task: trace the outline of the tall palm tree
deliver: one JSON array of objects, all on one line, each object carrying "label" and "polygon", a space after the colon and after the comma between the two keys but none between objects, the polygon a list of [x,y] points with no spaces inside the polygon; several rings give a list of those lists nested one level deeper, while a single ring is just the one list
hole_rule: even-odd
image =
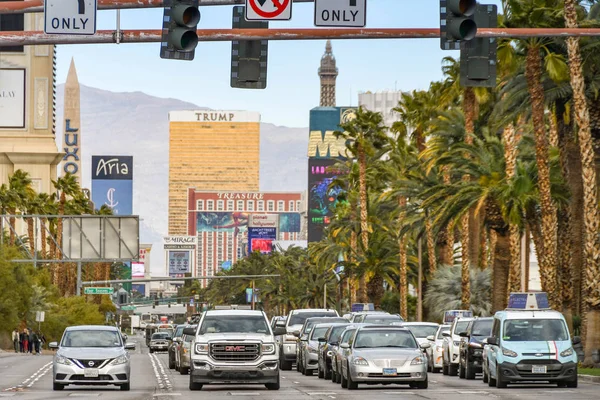
[{"label": "tall palm tree", "polygon": [[8,190],[13,193],[12,199],[9,203],[9,211],[11,215],[10,220],[11,229],[10,236],[10,243],[14,245],[16,230],[16,218],[13,216],[17,213],[17,209],[20,213],[25,210],[27,201],[34,193],[32,186],[32,181],[28,172],[18,169],[9,177],[9,181]]},{"label": "tall palm tree", "polygon": [[[65,215],[65,209],[68,197],[70,197],[80,192],[80,187],[75,176],[67,172],[64,177],[59,177],[57,180],[52,182],[59,195],[58,212],[59,216]],[[58,218],[57,225],[57,231],[56,238],[59,245],[62,245],[63,223],[62,218]],[[57,258],[63,258],[60,249],[56,255]]]},{"label": "tall palm tree", "polygon": [[[337,138],[342,138],[346,139],[348,149],[352,155],[356,158],[359,168],[359,191],[360,213],[360,236],[363,249],[369,249],[369,237],[368,214],[367,161],[369,157],[373,157],[377,154],[381,156],[377,151],[384,148],[387,143],[386,128],[383,124],[383,118],[381,114],[369,111],[359,107],[355,114],[355,118],[345,123],[340,124],[342,131],[337,131],[334,133]],[[368,285],[383,285],[383,278],[379,276],[375,275]]]},{"label": "tall palm tree", "polygon": [[[589,110],[586,101],[585,86],[579,40],[575,37],[570,37],[566,39],[569,58],[569,65],[575,112],[575,118],[577,123],[584,182],[585,238],[584,268],[585,274],[585,300],[589,308],[586,317],[586,324],[591,327],[600,325],[600,295],[597,290],[600,279],[600,243],[597,239],[598,231],[600,227],[600,214],[598,208],[598,187],[596,175],[593,144],[591,134]],[[578,24],[575,0],[564,0],[564,15],[566,26],[570,28],[578,28]],[[600,336],[592,329],[586,329],[587,335],[585,339],[586,351],[586,361],[591,359],[592,351],[600,347]]]}]

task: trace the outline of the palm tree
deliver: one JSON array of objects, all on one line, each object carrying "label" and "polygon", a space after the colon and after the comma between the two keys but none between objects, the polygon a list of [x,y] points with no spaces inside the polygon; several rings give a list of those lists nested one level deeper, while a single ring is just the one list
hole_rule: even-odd
[{"label": "palm tree", "polygon": [[9,177],[9,181],[8,190],[12,192],[13,196],[9,201],[9,213],[12,215],[9,222],[11,227],[10,238],[10,243],[14,244],[15,240],[16,224],[16,219],[14,216],[18,211],[23,212],[25,209],[27,201],[34,193],[32,186],[32,180],[28,173],[22,170],[18,169]]},{"label": "palm tree", "polygon": [[[67,172],[64,176],[59,178],[55,181],[51,181],[59,194],[58,213],[59,216],[65,215],[65,209],[68,197],[70,197],[80,192],[80,187],[75,176]],[[57,231],[56,238],[59,245],[62,245],[63,223],[62,218],[58,218],[57,225]],[[56,255],[57,258],[63,258],[60,249]]]},{"label": "palm tree", "polygon": [[[387,143],[386,129],[383,123],[383,118],[381,114],[369,111],[359,107],[355,114],[355,118],[345,123],[339,124],[343,131],[335,131],[336,138],[342,138],[346,139],[349,152],[356,158],[359,168],[359,190],[361,242],[364,249],[369,249],[368,203],[367,188],[367,159],[376,155],[381,156],[377,151],[384,148]],[[382,277],[375,275],[368,285],[382,285],[383,281]]]}]

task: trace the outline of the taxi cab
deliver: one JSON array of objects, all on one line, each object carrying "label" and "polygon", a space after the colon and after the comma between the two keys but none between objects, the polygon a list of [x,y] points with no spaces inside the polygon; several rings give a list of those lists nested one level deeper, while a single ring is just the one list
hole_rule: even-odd
[{"label": "taxi cab", "polygon": [[544,382],[557,383],[559,387],[577,388],[577,356],[572,345],[582,342],[578,336],[571,339],[564,316],[560,312],[549,309],[547,293],[511,293],[507,310],[495,312],[491,336],[486,340],[483,370],[484,379],[489,385],[504,388],[510,383],[535,382]]}]

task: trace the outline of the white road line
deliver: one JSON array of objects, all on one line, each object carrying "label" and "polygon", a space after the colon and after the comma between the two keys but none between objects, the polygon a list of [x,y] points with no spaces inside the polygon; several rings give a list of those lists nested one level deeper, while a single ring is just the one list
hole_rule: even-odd
[{"label": "white road line", "polygon": [[[3,389],[4,392],[16,390],[26,387],[30,387],[52,369],[52,362],[48,362],[48,363],[44,365],[33,374],[22,382],[21,384],[8,388]],[[7,395],[2,397],[8,397]]]},{"label": "white road line", "polygon": [[149,355],[152,365],[155,375],[158,384],[160,389],[164,389],[165,386],[163,382],[160,374],[157,367],[156,362],[154,355],[155,354],[149,354]]},{"label": "white road line", "polygon": [[172,385],[170,381],[166,372],[165,371],[163,363],[162,363],[158,357],[154,353],[154,356],[159,366],[160,372],[163,378],[163,380],[165,383],[166,387],[170,390],[172,389]]},{"label": "white road line", "polygon": [[393,392],[383,392],[384,394],[391,395],[412,395],[416,394],[414,392],[406,391],[397,391]]},{"label": "white road line", "polygon": [[331,395],[335,395],[338,393],[334,392],[308,392],[307,394],[311,396],[318,396],[323,395],[327,396]]},{"label": "white road line", "polygon": [[100,395],[100,393],[72,393],[67,396],[69,397],[99,397]]},{"label": "white road line", "polygon": [[152,397],[165,396],[180,396],[183,394],[181,393],[156,393],[152,395],[154,396]]},{"label": "white road line", "polygon": [[262,395],[258,392],[228,392],[228,395],[235,396],[259,396]]}]

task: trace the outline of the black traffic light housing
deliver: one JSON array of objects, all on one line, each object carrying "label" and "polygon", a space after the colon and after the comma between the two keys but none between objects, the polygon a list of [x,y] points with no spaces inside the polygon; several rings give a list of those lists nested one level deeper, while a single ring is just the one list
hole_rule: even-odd
[{"label": "black traffic light housing", "polygon": [[[497,59],[497,48],[498,44],[496,38],[476,38],[462,44],[461,48],[460,65],[460,80],[461,86],[470,87],[495,87],[496,83]],[[478,27],[485,28],[496,28],[498,20],[496,5],[479,5],[474,15],[474,19]]]},{"label": "black traffic light housing", "polygon": [[440,46],[442,50],[459,50],[461,42],[471,40],[475,37],[477,30],[477,24],[473,17],[477,8],[477,0],[440,0]]},{"label": "black traffic light housing", "polygon": [[[231,74],[231,87],[235,88],[258,89],[265,89],[267,84],[267,72],[268,44],[268,40],[248,40],[246,41],[232,41]],[[268,22],[264,21],[249,21],[245,20],[245,6],[233,6],[232,29],[268,29]]]},{"label": "black traffic light housing", "polygon": [[189,60],[194,60],[195,50],[198,43],[197,26],[200,20],[199,4],[199,0],[164,0],[165,7],[164,10],[160,57],[166,59]]}]

